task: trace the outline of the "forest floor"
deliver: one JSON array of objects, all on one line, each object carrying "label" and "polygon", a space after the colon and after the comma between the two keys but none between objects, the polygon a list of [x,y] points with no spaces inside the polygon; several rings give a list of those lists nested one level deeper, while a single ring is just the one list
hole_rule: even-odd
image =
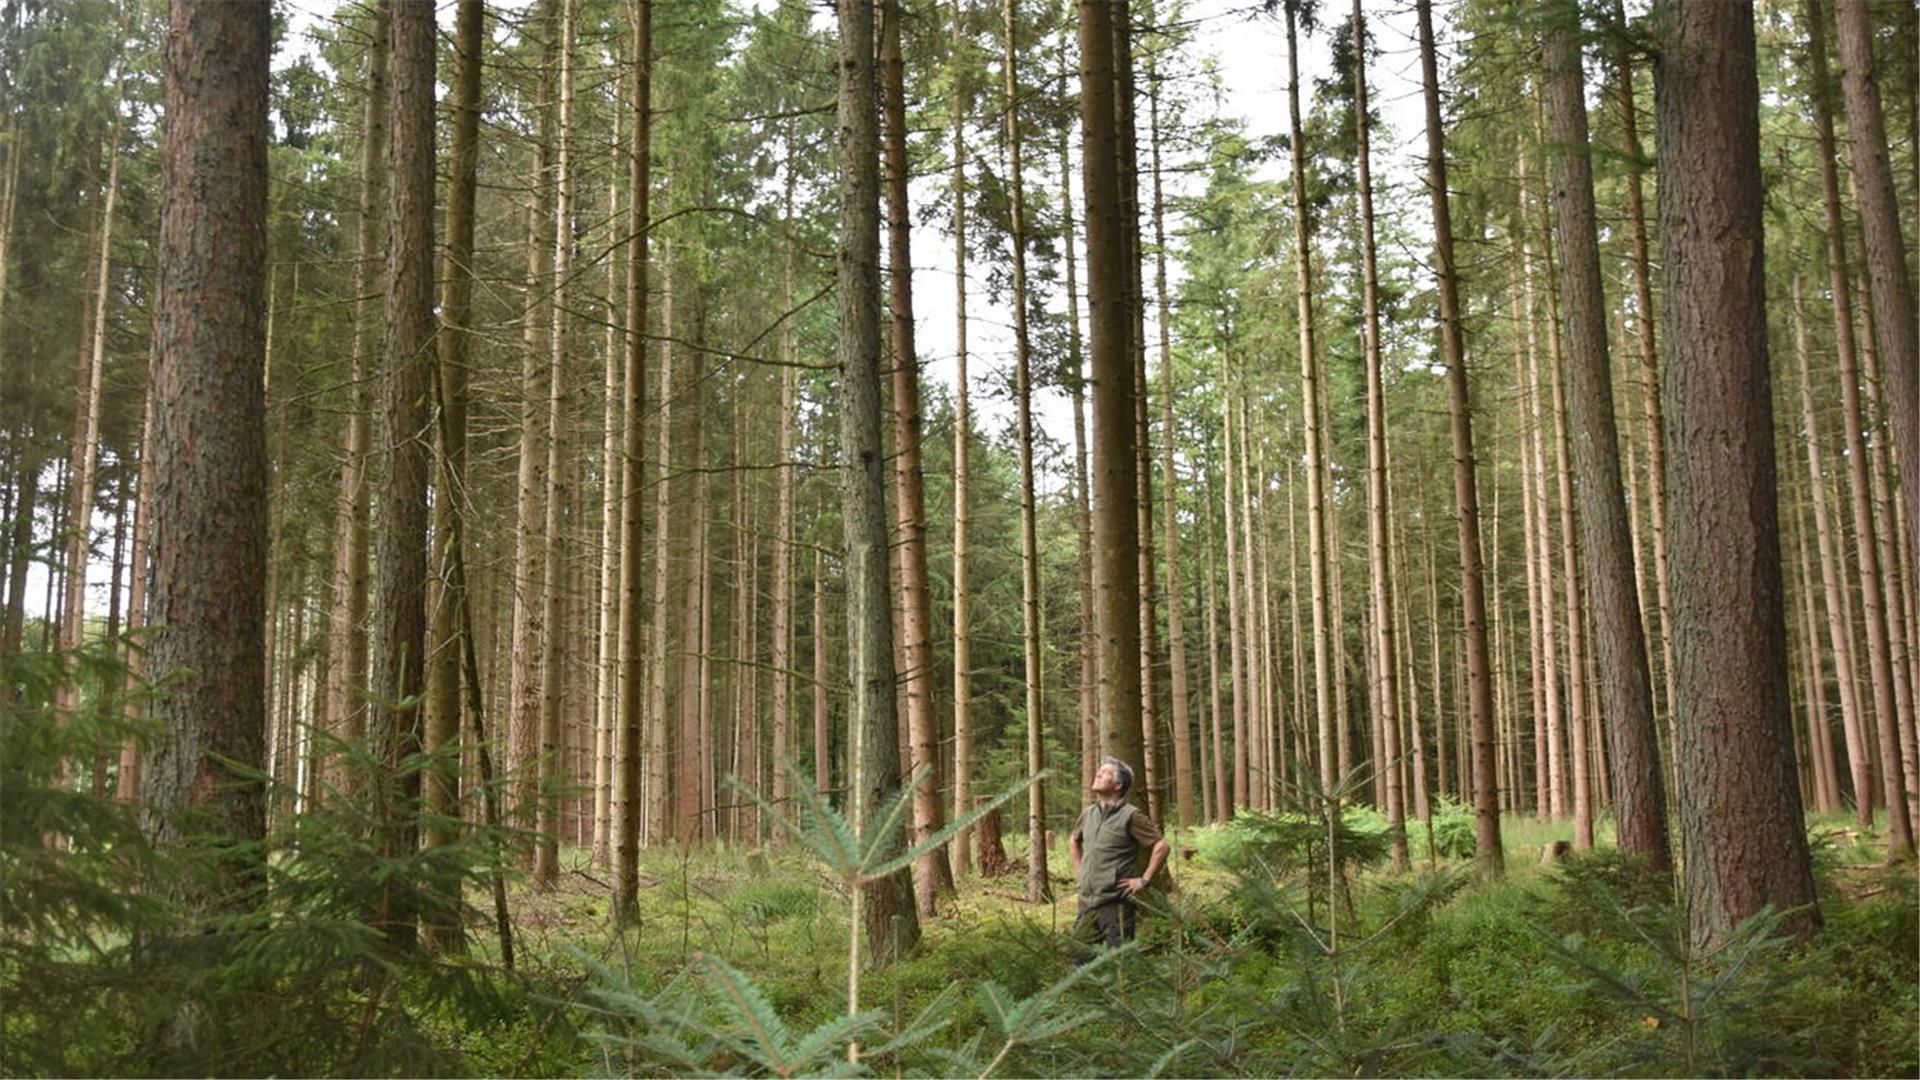
[{"label": "forest floor", "polygon": [[493,1045],[468,1042],[478,1072],[590,1074],[725,1072],[808,1075],[845,1067],[849,1044],[880,1046],[860,1066],[879,1073],[1050,1075],[1539,1074],[1690,1075],[1719,1073],[1913,1075],[1920,1069],[1920,958],[1912,868],[1882,868],[1874,838],[1841,819],[1811,819],[1826,930],[1809,946],[1791,946],[1766,918],[1711,955],[1687,947],[1683,916],[1662,888],[1605,852],[1543,860],[1547,845],[1571,838],[1571,823],[1507,817],[1508,875],[1496,884],[1474,882],[1465,859],[1427,859],[1426,838],[1414,829],[1411,873],[1395,874],[1381,864],[1351,866],[1335,916],[1296,871],[1245,859],[1244,837],[1213,827],[1180,836],[1174,886],[1141,923],[1140,946],[1082,972],[1066,933],[1074,919],[1073,887],[1064,853],[1052,858],[1053,903],[1026,903],[1023,838],[1009,837],[1015,874],[966,880],[920,923],[921,939],[902,961],[863,978],[860,1007],[875,1014],[855,1032],[847,1028],[847,891],[801,849],[708,849],[644,855],[639,920],[627,933],[610,933],[603,871],[569,849],[560,887],[544,893],[516,886],[511,900],[523,964],[574,1005]]}]

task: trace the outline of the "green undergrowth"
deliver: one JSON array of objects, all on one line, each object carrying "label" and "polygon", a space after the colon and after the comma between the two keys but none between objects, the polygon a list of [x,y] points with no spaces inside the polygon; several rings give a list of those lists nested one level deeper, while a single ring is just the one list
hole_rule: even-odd
[{"label": "green undergrowth", "polygon": [[[1509,874],[1496,884],[1471,877],[1471,812],[1442,802],[1430,854],[1424,824],[1411,823],[1409,872],[1392,872],[1386,822],[1370,810],[1348,808],[1332,833],[1340,859],[1328,864],[1325,815],[1263,814],[1176,834],[1171,887],[1152,890],[1138,943],[1084,965],[1065,934],[1075,915],[1066,856],[1052,853],[1052,903],[1027,903],[1025,874],[962,878],[900,962],[864,975],[856,1002],[847,993],[852,889],[908,859],[874,842],[895,815],[859,834],[825,803],[804,804],[785,847],[648,850],[635,920],[612,931],[604,869],[569,848],[557,888],[536,891],[521,871],[528,838],[510,830],[470,829],[458,844],[425,856],[381,857],[363,812],[337,805],[293,818],[244,855],[264,869],[214,917],[172,901],[201,868],[148,848],[133,814],[59,780],[73,745],[108,746],[146,733],[86,708],[53,724],[51,688],[70,671],[111,661],[84,654],[73,663],[5,672],[22,694],[0,732],[0,1074],[11,1075],[1216,1075],[1916,1075],[1920,944],[1912,866],[1882,868],[1880,838],[1846,820],[1810,820],[1823,930],[1805,945],[1780,935],[1781,912],[1763,912],[1709,954],[1691,949],[1670,884],[1605,847],[1542,861],[1542,851],[1571,836],[1567,823],[1505,820]],[[392,896],[423,905],[460,895],[466,948],[433,953],[396,939],[377,920]],[[505,867],[517,962],[507,969],[492,924],[490,883]],[[371,757],[340,747],[357,768],[374,768]]]}]

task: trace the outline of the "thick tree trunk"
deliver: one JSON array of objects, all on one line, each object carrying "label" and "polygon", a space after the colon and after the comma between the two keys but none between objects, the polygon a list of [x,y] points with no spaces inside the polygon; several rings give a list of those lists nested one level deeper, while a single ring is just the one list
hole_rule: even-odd
[{"label": "thick tree trunk", "polygon": [[1567,4],[1547,31],[1545,50],[1549,145],[1572,149],[1551,156],[1550,174],[1561,266],[1569,409],[1581,529],[1599,675],[1599,702],[1609,740],[1619,848],[1645,856],[1651,869],[1665,871],[1672,867],[1666,832],[1666,803],[1644,634],[1633,577],[1632,547],[1620,471],[1595,210],[1591,159],[1584,153],[1589,139],[1578,39],[1578,8]]},{"label": "thick tree trunk", "polygon": [[[839,0],[838,87],[840,242],[837,254],[840,380],[842,507],[845,529],[852,752],[851,802],[856,829],[868,829],[899,787],[885,489],[885,462],[881,451],[879,265],[879,183],[873,0]],[[858,894],[868,967],[884,965],[918,941],[919,928],[906,871],[863,885]],[[900,851],[899,837],[884,841],[881,851]]]},{"label": "thick tree trunk", "polygon": [[[775,458],[775,505],[772,540],[771,655],[771,762],[770,793],[775,806],[782,809],[770,824],[775,842],[784,840],[785,803],[791,796],[788,770],[797,758],[793,724],[795,711],[793,690],[795,589],[794,584],[794,435],[798,396],[797,344],[792,318],[783,319],[780,334],[781,361]],[[797,246],[793,236],[796,175],[791,127],[786,134],[786,159],[784,163],[782,311],[794,311]]]},{"label": "thick tree trunk", "polygon": [[1126,26],[1115,27],[1117,5],[1101,0],[1078,0],[1084,191],[1085,195],[1093,394],[1093,474],[1092,543],[1098,655],[1098,720],[1101,751],[1137,767],[1143,760],[1139,634],[1141,597],[1138,576],[1137,451],[1135,446],[1131,303],[1117,116],[1115,40],[1128,41]]},{"label": "thick tree trunk", "polygon": [[1818,925],[1802,810],[1795,781],[1788,706],[1764,291],[1754,14],[1749,4],[1663,4],[1655,11],[1666,35],[1655,64],[1658,149],[1663,168],[1659,191],[1660,229],[1665,247],[1666,336],[1670,352],[1664,383],[1668,484],[1672,504],[1671,567],[1682,773],[1691,781],[1679,792],[1690,932],[1697,944],[1715,944],[1765,905],[1793,912],[1785,927],[1804,934]]},{"label": "thick tree trunk", "polygon": [[[432,12],[425,5],[401,3],[393,10],[389,110],[385,363],[387,391],[383,422],[378,517],[382,525],[375,548],[374,691],[378,703],[373,742],[383,774],[377,786],[375,818],[383,855],[396,859],[412,855],[418,844],[419,772],[398,773],[407,757],[420,749],[426,618],[429,412],[427,407],[435,337],[433,257],[435,34]],[[415,938],[414,912],[398,893],[382,897],[380,916],[391,942],[409,946]]]},{"label": "thick tree trunk", "polygon": [[258,841],[265,830],[264,788],[232,771],[264,766],[267,495],[264,383],[270,12],[265,6],[174,1],[164,55],[166,105],[154,327],[154,514],[153,623],[168,628],[150,641],[151,670],[175,676],[170,692],[153,704],[160,731],[145,777],[147,828],[159,847],[206,847],[218,857],[219,876],[195,886],[187,902],[204,911],[232,905],[239,888],[260,872]]},{"label": "thick tree trunk", "polygon": [[1500,840],[1498,792],[1494,758],[1494,726],[1473,445],[1456,264],[1453,247],[1430,0],[1417,0],[1428,148],[1428,186],[1433,209],[1442,352],[1446,364],[1461,571],[1467,696],[1471,719],[1471,750],[1476,826],[1476,859],[1482,876],[1496,876],[1504,872],[1504,854]]}]

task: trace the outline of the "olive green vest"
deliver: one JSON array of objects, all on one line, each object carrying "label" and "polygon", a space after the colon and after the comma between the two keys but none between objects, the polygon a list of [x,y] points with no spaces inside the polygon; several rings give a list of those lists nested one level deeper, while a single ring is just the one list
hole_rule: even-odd
[{"label": "olive green vest", "polygon": [[1095,906],[1118,899],[1124,894],[1117,883],[1123,878],[1138,876],[1141,852],[1131,833],[1130,820],[1137,808],[1124,802],[1108,811],[1096,803],[1084,809],[1081,820],[1082,854],[1078,883],[1078,895],[1084,906]]}]

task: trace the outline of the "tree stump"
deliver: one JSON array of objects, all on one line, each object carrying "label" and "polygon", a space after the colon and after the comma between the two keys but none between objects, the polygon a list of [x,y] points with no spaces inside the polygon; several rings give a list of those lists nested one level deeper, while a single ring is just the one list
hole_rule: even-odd
[{"label": "tree stump", "polygon": [[997,808],[983,815],[975,824],[976,846],[981,876],[986,877],[1000,876],[1012,873],[1014,869],[1006,853],[1002,838],[1000,813]]},{"label": "tree stump", "polygon": [[1571,849],[1570,842],[1563,840],[1555,840],[1542,845],[1542,851],[1540,861],[1541,865],[1552,865],[1568,854]]}]

